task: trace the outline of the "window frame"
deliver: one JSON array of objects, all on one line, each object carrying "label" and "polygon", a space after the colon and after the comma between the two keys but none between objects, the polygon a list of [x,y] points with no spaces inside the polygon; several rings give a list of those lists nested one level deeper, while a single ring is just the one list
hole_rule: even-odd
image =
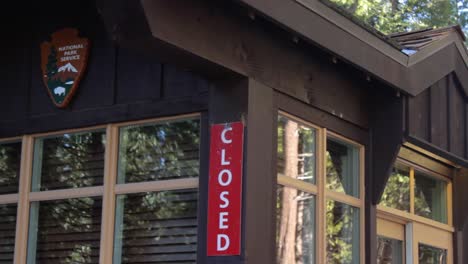
[{"label": "window frame", "polygon": [[[379,203],[377,206],[377,215],[380,217],[389,217],[393,219],[397,218],[407,223],[410,222],[417,222],[454,233],[453,220],[453,190],[451,178],[440,173],[429,169],[408,160],[398,157],[396,162],[408,167],[410,169],[409,173],[410,181],[410,211],[408,212],[384,206]],[[443,223],[432,219],[421,216],[415,214],[415,170],[423,173],[435,179],[444,181],[446,183],[447,215],[447,223]]]},{"label": "window frame", "polygon": [[[316,141],[316,179],[315,184],[281,175],[275,175],[276,182],[275,189],[279,185],[292,188],[315,195],[316,207],[315,232],[316,242],[315,246],[316,254],[315,263],[325,263],[326,257],[326,247],[327,243],[326,238],[326,206],[327,200],[332,200],[359,209],[359,263],[365,263],[365,149],[364,145],[360,144],[326,128],[314,124],[300,117],[279,109],[276,118],[281,116],[305,126],[315,129]],[[358,148],[359,154],[359,198],[346,194],[333,191],[326,188],[326,163],[327,141],[328,137],[341,141]],[[277,142],[279,136],[275,132]]]},{"label": "window frame", "polygon": [[[101,222],[106,224],[101,224],[100,235],[99,263],[112,263],[113,259],[115,217],[116,199],[118,195],[149,192],[167,191],[185,189],[199,189],[199,177],[154,181],[150,181],[135,183],[117,183],[119,142],[119,129],[124,126],[150,124],[161,122],[168,122],[176,120],[196,119],[200,122],[199,135],[201,141],[203,130],[202,114],[196,111],[195,113],[115,123],[86,127],[48,132],[1,139],[0,143],[17,141],[22,143],[18,193],[12,194],[0,195],[0,204],[17,204],[17,220],[15,234],[14,263],[27,263],[29,231],[30,213],[31,202],[36,202],[88,197],[102,197],[102,205]],[[86,132],[100,130],[105,131],[106,139],[105,147],[103,181],[102,185],[97,186],[41,191],[31,191],[33,171],[34,153],[34,145],[36,139],[69,133]],[[200,142],[199,153],[202,147]],[[199,157],[200,162],[203,157]]]},{"label": "window frame", "polygon": [[108,128],[110,135],[108,140],[111,148],[108,168],[111,170],[104,187],[108,196],[103,199],[103,220],[105,215],[108,224],[105,228],[103,225],[101,232],[101,242],[100,263],[113,263],[114,257],[114,247],[115,227],[117,200],[117,195],[122,195],[149,192],[168,191],[184,189],[199,189],[199,177],[177,179],[148,181],[129,183],[117,183],[118,172],[119,152],[120,128],[128,126],[148,125],[178,120],[194,119],[198,118],[200,125],[200,137],[201,139],[202,126],[201,115],[195,113],[185,115],[173,116],[165,118],[158,118],[145,120],[141,120],[133,122],[123,122],[109,125]]},{"label": "window frame", "polygon": [[8,138],[0,139],[0,144],[17,143],[21,143],[21,153],[20,170],[18,176],[19,177],[18,184],[18,191],[15,193],[4,194],[0,194],[0,204],[18,204],[19,200],[20,187],[20,183],[22,176],[22,164],[24,152],[24,145],[22,139],[24,138],[20,137],[12,137]]},{"label": "window frame", "polygon": [[[15,234],[14,249],[13,258],[16,259],[16,248],[18,240],[17,238],[19,234],[23,231],[19,222],[20,212],[20,208],[21,186],[21,182],[24,177],[23,161],[26,154],[26,150],[24,141],[24,137],[10,137],[6,138],[0,139],[0,144],[9,143],[13,143],[17,142],[21,143],[21,155],[20,168],[18,176],[19,177],[18,184],[18,190],[16,193],[4,194],[0,194],[0,205],[7,205],[16,204],[17,208],[16,219]],[[17,263],[16,261],[13,263]]]},{"label": "window frame", "polygon": [[[419,148],[415,148],[411,145],[403,145],[395,162],[403,165],[409,167],[410,187],[410,208],[409,212],[384,206],[379,203],[377,206],[377,219],[379,219],[401,225],[405,228],[405,235],[404,239],[406,255],[405,256],[405,261],[412,261],[418,264],[419,244],[422,242],[427,245],[447,250],[447,261],[453,260],[454,247],[452,238],[455,231],[453,224],[453,190],[452,190],[454,167],[452,163],[447,162],[443,159],[425,152],[422,152]],[[447,223],[420,216],[415,213],[415,171],[421,172],[427,177],[446,182]],[[434,237],[434,232],[438,234]],[[440,239],[433,239],[437,237]]]}]

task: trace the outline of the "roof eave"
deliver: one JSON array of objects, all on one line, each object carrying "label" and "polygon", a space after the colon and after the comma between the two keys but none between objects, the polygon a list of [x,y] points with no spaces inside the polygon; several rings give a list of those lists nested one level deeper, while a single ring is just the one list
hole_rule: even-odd
[{"label": "roof eave", "polygon": [[[425,54],[418,55],[418,60],[409,57],[387,42],[376,36],[319,1],[313,0],[237,0],[237,1],[254,9],[282,27],[287,29],[316,45],[328,50],[361,69],[373,75],[387,83],[411,95],[416,95],[447,75],[448,73],[453,72],[458,76],[466,94],[468,94],[468,74],[468,54],[463,43],[464,35],[457,34],[449,39],[445,39],[441,43],[433,44],[425,48]],[[422,63],[427,59],[439,57],[436,53],[443,52],[448,53],[447,49],[454,49],[459,52],[448,58],[443,68],[431,63]],[[422,74],[426,71],[431,71],[431,79],[420,78],[419,74]]]}]

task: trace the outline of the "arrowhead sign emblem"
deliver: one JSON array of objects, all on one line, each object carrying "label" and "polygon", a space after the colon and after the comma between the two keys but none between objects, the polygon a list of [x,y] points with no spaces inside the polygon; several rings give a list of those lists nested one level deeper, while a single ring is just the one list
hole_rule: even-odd
[{"label": "arrowhead sign emblem", "polygon": [[85,38],[79,38],[79,33],[77,29],[70,28],[66,28],[53,33],[50,42],[43,42],[41,45],[41,67],[43,76],[43,80],[49,95],[57,107],[63,108],[67,106],[75,93],[86,68],[89,50],[89,40]]}]

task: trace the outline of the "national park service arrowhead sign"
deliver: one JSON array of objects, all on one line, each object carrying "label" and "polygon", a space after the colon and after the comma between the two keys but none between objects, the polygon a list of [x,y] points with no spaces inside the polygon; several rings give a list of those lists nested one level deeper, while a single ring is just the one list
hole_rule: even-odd
[{"label": "national park service arrowhead sign", "polygon": [[50,42],[43,42],[41,45],[41,67],[43,76],[43,80],[49,95],[57,107],[63,108],[67,106],[75,93],[86,68],[89,49],[89,43],[88,39],[79,37],[79,33],[77,29],[70,28],[66,28],[53,33]]}]

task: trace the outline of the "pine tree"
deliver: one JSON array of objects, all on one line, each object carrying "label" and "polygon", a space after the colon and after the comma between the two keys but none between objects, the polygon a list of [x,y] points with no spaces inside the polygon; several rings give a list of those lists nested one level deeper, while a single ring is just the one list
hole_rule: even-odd
[{"label": "pine tree", "polygon": [[322,0],[329,1],[336,4],[356,18],[385,34],[410,31],[428,28],[439,28],[459,23],[467,35],[468,33],[468,1],[464,0],[368,0]]},{"label": "pine tree", "polygon": [[58,71],[57,62],[57,57],[56,59],[57,54],[56,50],[54,46],[51,46],[50,51],[50,53],[48,57],[48,61],[46,66],[47,76],[50,81],[54,76],[55,76]]}]

